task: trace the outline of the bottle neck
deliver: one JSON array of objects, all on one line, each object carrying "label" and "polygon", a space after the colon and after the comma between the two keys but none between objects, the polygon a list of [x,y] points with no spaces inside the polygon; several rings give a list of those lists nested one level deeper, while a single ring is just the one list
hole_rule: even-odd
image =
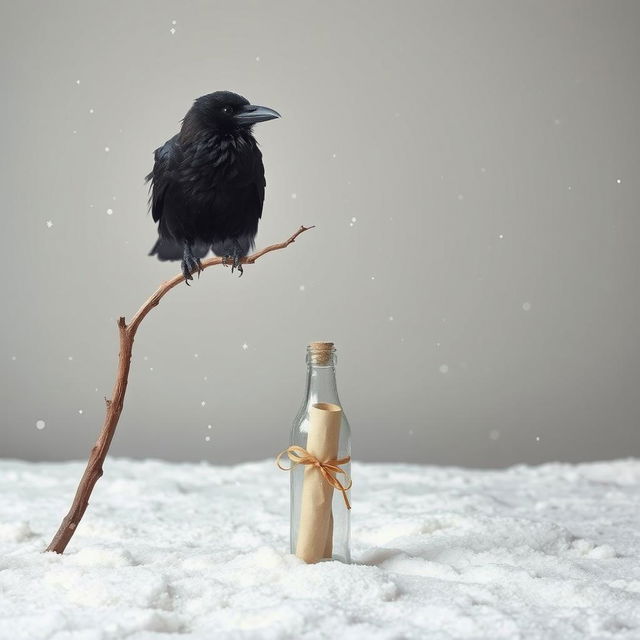
[{"label": "bottle neck", "polygon": [[324,402],[336,404],[340,404],[338,395],[334,363],[319,365],[312,362],[307,362],[307,377],[305,397],[305,404],[308,406],[320,402]]}]

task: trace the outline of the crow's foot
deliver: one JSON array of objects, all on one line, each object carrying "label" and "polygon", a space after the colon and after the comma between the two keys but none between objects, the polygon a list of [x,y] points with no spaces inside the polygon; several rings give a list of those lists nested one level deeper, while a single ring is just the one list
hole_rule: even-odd
[{"label": "crow's foot", "polygon": [[182,263],[181,262],[182,273],[185,279],[185,283],[190,286],[189,281],[193,279],[192,272],[197,271],[199,277],[202,270],[200,258],[195,257],[192,252],[190,245],[185,241]]},{"label": "crow's foot", "polygon": [[231,271],[233,274],[234,269],[237,269],[240,277],[243,275],[243,267],[241,262],[242,258],[237,254],[236,253],[233,257],[232,268],[231,266]]},{"label": "crow's foot", "polygon": [[232,257],[233,259],[231,271],[233,273],[234,269],[237,269],[240,277],[243,275],[243,269],[241,261],[244,255],[240,246],[236,239],[233,243],[234,247]]},{"label": "crow's foot", "polygon": [[233,273],[237,268],[240,278],[243,273],[242,261],[242,257],[239,253],[235,253],[231,255],[226,255],[222,258],[222,262],[223,266],[227,267],[231,264],[231,273]]},{"label": "crow's foot", "polygon": [[228,239],[224,241],[224,245],[217,247],[214,243],[214,253],[218,248],[219,252],[217,255],[222,255],[222,263],[224,267],[231,266],[231,270],[232,274],[237,268],[240,277],[243,273],[242,261],[246,254],[245,252],[236,239]]}]

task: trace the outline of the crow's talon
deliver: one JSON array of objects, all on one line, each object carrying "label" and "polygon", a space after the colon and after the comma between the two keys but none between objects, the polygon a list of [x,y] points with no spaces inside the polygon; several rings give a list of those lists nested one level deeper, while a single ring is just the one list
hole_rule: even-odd
[{"label": "crow's talon", "polygon": [[182,271],[186,284],[190,287],[189,281],[194,279],[193,278],[192,272],[197,272],[199,279],[202,268],[200,259],[193,255],[190,245],[185,241],[182,263]]},{"label": "crow's talon", "polygon": [[237,269],[239,273],[239,277],[241,277],[243,273],[242,260],[242,256],[238,253],[234,253],[233,255],[233,259],[231,272],[233,273],[235,269]]}]

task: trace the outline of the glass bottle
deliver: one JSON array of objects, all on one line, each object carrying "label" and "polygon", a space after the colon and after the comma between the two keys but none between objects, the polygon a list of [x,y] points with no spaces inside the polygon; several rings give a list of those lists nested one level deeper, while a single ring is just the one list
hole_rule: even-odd
[{"label": "glass bottle", "polygon": [[[326,403],[342,406],[338,396],[335,373],[336,357],[333,342],[311,342],[307,348],[306,362],[307,366],[307,377],[304,397],[299,411],[293,423],[290,436],[290,445],[296,445],[306,449],[309,424],[309,413],[313,404]],[[332,500],[333,541],[331,559],[338,560],[346,563],[350,563],[350,512],[347,508],[341,491],[334,489]],[[290,541],[291,553],[295,555],[298,536],[301,508],[301,502],[305,465],[299,464],[294,466],[290,474]],[[351,455],[351,433],[349,424],[343,408],[340,427],[337,458],[343,458]],[[351,464],[349,462],[340,466],[351,478]],[[338,473],[337,478],[344,485],[348,484],[344,475]],[[350,490],[346,493],[350,501]]]}]

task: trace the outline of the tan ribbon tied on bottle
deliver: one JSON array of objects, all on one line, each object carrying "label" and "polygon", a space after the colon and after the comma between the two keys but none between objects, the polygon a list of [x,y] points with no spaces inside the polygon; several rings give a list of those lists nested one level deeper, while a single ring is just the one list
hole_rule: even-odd
[{"label": "tan ribbon tied on bottle", "polygon": [[[351,507],[346,492],[352,487],[352,480],[346,471],[340,468],[340,465],[346,464],[351,460],[350,456],[325,461],[321,461],[302,447],[296,445],[292,445],[279,453],[276,457],[276,464],[281,470],[290,471],[295,468],[298,464],[308,465],[312,465],[318,468],[327,483],[337,490],[341,491],[346,506],[350,511]],[[286,454],[292,463],[289,467],[282,466],[280,462],[281,458]],[[341,483],[336,476],[343,473],[346,486]]]}]

